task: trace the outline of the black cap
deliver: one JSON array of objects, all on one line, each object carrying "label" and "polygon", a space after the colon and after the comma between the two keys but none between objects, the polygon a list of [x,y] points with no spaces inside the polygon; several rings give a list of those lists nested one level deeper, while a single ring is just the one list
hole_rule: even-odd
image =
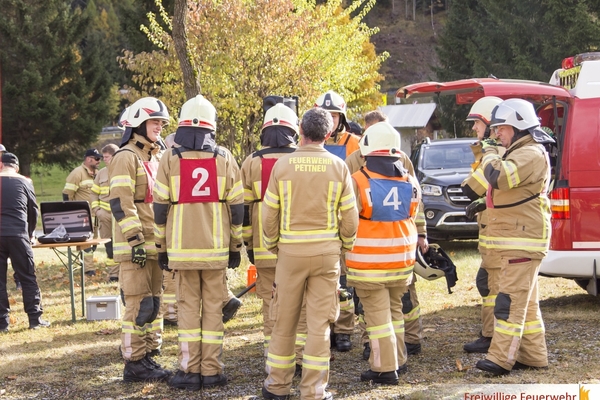
[{"label": "black cap", "polygon": [[1,162],[4,164],[14,164],[18,166],[19,165],[19,161],[16,155],[12,153],[7,152],[1,155]]},{"label": "black cap", "polygon": [[349,122],[350,130],[348,130],[352,133],[357,135],[360,136],[363,134],[363,130],[361,126],[357,122],[351,121]]},{"label": "black cap", "polygon": [[86,150],[84,158],[90,157],[94,157],[95,159],[100,160],[102,157],[98,151],[97,149],[90,149]]}]

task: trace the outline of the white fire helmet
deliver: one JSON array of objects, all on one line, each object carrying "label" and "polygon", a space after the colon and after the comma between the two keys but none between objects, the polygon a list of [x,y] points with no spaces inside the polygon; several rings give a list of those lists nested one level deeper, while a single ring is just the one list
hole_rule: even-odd
[{"label": "white fire helmet", "polygon": [[178,126],[181,127],[189,127],[206,128],[215,131],[216,129],[216,110],[210,101],[201,95],[197,95],[197,96],[185,102],[181,109]]},{"label": "white fire helmet", "polygon": [[169,113],[165,104],[160,100],[153,97],[144,97],[133,103],[129,108],[126,128],[129,127],[135,128],[140,126],[144,122],[151,119],[155,119],[162,120],[165,124],[169,124]]},{"label": "white fire helmet", "polygon": [[346,103],[342,97],[337,93],[332,90],[330,90],[320,96],[315,102],[314,107],[322,108],[330,112],[334,112],[342,114],[346,117],[346,111],[347,107]]},{"label": "white fire helmet", "polygon": [[[435,280],[445,276],[445,272],[438,268],[433,264],[429,258],[428,251],[424,256],[423,254],[417,245],[416,258],[416,262],[414,266],[414,272],[418,275],[427,280]],[[432,242],[429,246],[431,250],[437,252],[440,246]]]},{"label": "white fire helmet", "polygon": [[131,107],[126,107],[121,113],[118,124],[117,125],[119,129],[124,130],[128,127],[132,126],[128,123],[128,116],[130,108]]},{"label": "white fire helmet", "polygon": [[492,114],[493,109],[499,104],[503,101],[501,98],[493,96],[487,96],[477,100],[472,106],[466,119],[467,121],[471,121],[480,120],[488,126],[490,125]]},{"label": "white fire helmet", "polygon": [[401,147],[400,135],[396,129],[387,121],[383,121],[374,124],[367,128],[364,133],[359,142],[360,151],[363,156],[391,156],[400,157]]},{"label": "white fire helmet", "polygon": [[287,106],[282,103],[277,103],[266,111],[263,124],[261,128],[261,131],[270,126],[275,126],[279,125],[291,128],[294,132],[298,133],[298,118],[295,112],[291,108]]},{"label": "white fire helmet", "polygon": [[494,108],[490,125],[492,127],[503,125],[508,125],[513,127],[520,131],[526,130],[540,126],[540,121],[535,111],[533,104],[526,100],[513,98],[506,100],[501,103]]}]

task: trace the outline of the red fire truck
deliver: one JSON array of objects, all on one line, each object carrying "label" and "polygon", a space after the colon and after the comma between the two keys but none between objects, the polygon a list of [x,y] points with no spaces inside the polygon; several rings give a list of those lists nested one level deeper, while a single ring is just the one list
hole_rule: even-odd
[{"label": "red fire truck", "polygon": [[441,95],[454,95],[458,104],[471,104],[483,96],[496,96],[504,99],[513,98],[522,98],[534,102],[542,126],[550,128],[556,139],[556,144],[548,148],[552,166],[552,179],[550,193],[552,212],[552,232],[548,256],[543,260],[540,270],[541,275],[572,279],[591,294],[597,296],[600,284],[597,268],[597,261],[600,257],[600,53],[584,53],[563,60],[562,67],[553,73],[549,83],[532,81],[488,78],[462,80],[442,83],[434,82],[417,83],[400,88],[395,95],[399,98],[411,98]]}]

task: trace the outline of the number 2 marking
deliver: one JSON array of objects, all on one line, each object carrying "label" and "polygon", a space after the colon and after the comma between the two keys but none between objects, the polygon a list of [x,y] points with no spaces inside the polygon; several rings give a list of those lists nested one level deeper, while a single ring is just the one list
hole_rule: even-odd
[{"label": "number 2 marking", "polygon": [[192,173],[192,178],[197,179],[199,174],[200,176],[199,181],[195,184],[192,190],[192,196],[210,196],[210,187],[206,186],[203,190],[202,187],[207,181],[209,177],[209,172],[204,168],[195,168]]}]

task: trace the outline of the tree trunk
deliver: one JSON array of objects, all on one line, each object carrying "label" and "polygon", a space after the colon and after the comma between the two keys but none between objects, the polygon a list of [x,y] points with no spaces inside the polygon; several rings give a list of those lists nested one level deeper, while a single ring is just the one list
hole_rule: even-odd
[{"label": "tree trunk", "polygon": [[201,89],[199,79],[199,73],[194,68],[191,55],[188,50],[187,29],[188,0],[175,0],[173,22],[173,37],[174,45],[179,61],[183,76],[184,90],[187,99],[190,99],[201,93]]}]

